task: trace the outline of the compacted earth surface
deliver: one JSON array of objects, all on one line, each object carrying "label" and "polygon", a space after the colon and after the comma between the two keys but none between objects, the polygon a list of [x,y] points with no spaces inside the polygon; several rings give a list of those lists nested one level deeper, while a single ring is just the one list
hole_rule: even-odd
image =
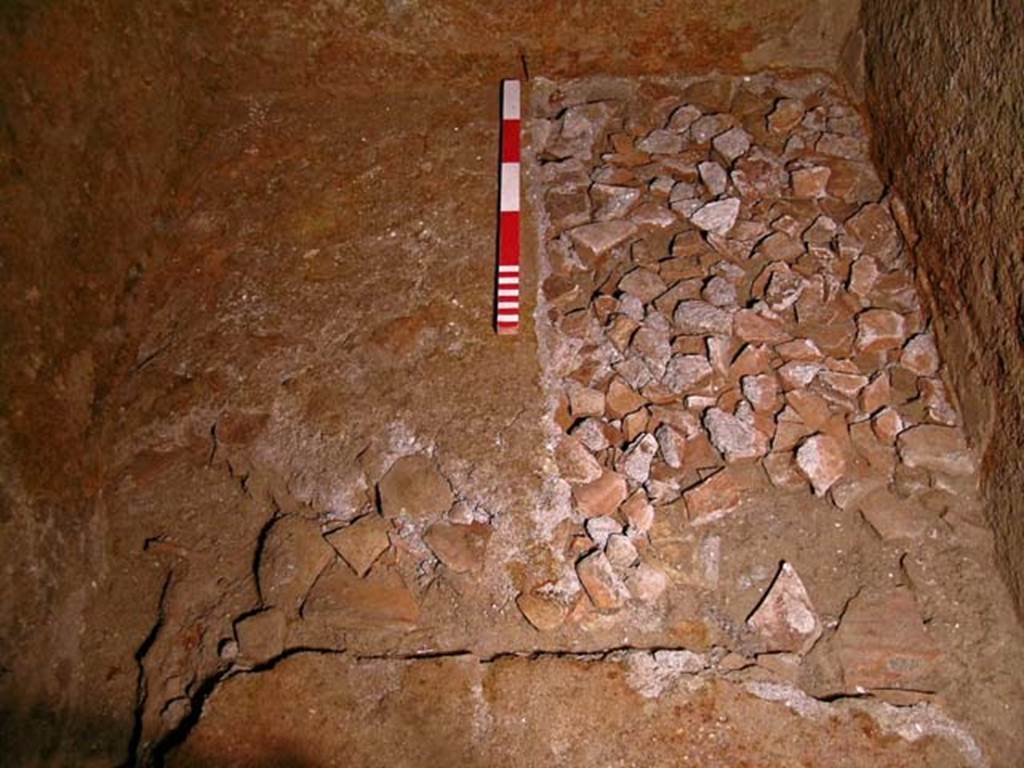
[{"label": "compacted earth surface", "polygon": [[334,93],[240,89],[209,114],[158,224],[160,259],[137,276],[122,310],[132,352],[102,396],[104,460],[89,482],[107,521],[92,536],[97,577],[75,594],[82,626],[106,628],[76,638],[65,677],[89,696],[59,703],[64,718],[79,712],[79,763],[205,766],[635,766],[1014,766],[1024,754],[1024,637],[995,569],[971,448],[966,444],[912,270],[913,226],[872,165],[862,116],[825,76],[765,76],[526,82],[523,325],[518,337],[496,337],[491,326],[498,121],[496,84],[396,95],[367,86]]}]

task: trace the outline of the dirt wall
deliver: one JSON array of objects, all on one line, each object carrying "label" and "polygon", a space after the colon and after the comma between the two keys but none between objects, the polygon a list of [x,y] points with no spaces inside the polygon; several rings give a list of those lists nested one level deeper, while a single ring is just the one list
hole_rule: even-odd
[{"label": "dirt wall", "polygon": [[257,82],[285,84],[300,81],[330,90],[372,80],[388,87],[407,87],[418,82],[447,81],[456,89],[459,83],[518,76],[561,76],[701,73],[707,71],[752,72],[767,68],[834,70],[838,55],[856,22],[859,0],[710,0],[699,4],[683,0],[609,0],[600,4],[536,2],[506,5],[453,1],[424,3],[413,0],[383,0],[361,3],[312,3],[304,0],[281,3],[248,3],[244,9],[220,2],[209,5],[217,21],[204,33],[215,47],[219,70],[209,76],[250,88]]},{"label": "dirt wall", "polygon": [[1019,74],[1024,63],[1024,6],[1012,0],[973,2],[866,0],[863,6],[867,98],[876,128],[876,150],[908,204],[922,236],[915,253],[920,275],[934,306],[938,335],[970,434],[983,456],[983,480],[1004,572],[1020,607],[1024,607],[1024,242],[1020,222],[1022,176],[1024,172],[1024,83]]},{"label": "dirt wall", "polygon": [[[189,132],[187,117],[196,95],[188,4],[118,2],[0,3],[0,266],[0,500],[0,737],[8,764],[21,764],[23,743],[39,761],[60,753],[70,741],[89,745],[88,752],[98,757],[122,754],[134,695],[131,622],[89,635],[84,619],[104,571],[105,521],[98,510],[96,474],[103,455],[95,439],[96,415],[103,410],[106,376],[124,347],[119,313],[133,286],[158,256],[150,246],[161,226],[160,201],[171,183]],[[80,673],[96,645],[109,641],[124,657],[86,681]]]}]

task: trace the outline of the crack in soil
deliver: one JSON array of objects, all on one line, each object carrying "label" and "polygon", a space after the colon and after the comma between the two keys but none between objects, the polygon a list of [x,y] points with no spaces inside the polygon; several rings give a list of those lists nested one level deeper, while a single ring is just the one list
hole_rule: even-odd
[{"label": "crack in soil", "polygon": [[134,658],[138,668],[138,674],[136,692],[136,703],[133,714],[133,726],[127,750],[127,759],[122,765],[126,767],[138,764],[140,760],[139,752],[143,728],[143,720],[147,696],[147,680],[144,662],[146,656],[155,642],[166,619],[166,601],[173,579],[173,571],[168,571],[163,583],[158,601],[156,618],[152,627],[134,654]]},{"label": "crack in soil", "polygon": [[295,646],[285,650],[276,656],[251,667],[230,667],[206,678],[197,687],[194,693],[189,696],[190,708],[189,713],[172,729],[167,732],[155,742],[147,755],[142,755],[133,765],[161,767],[171,752],[186,741],[191,731],[200,722],[205,704],[222,682],[238,676],[261,673],[272,669],[280,663],[292,657],[308,654],[323,655],[345,655],[347,650],[309,646]]},{"label": "crack in soil", "polygon": [[[236,677],[270,671],[288,659],[303,655],[349,656],[354,662],[389,662],[402,663],[451,659],[467,659],[485,665],[511,660],[571,659],[592,663],[622,663],[631,655],[679,652],[696,653],[690,649],[676,646],[642,646],[623,645],[591,651],[572,651],[566,650],[500,651],[482,656],[467,648],[410,653],[354,654],[343,648],[294,646],[267,660],[251,667],[230,667],[204,679],[189,698],[191,706],[189,713],[180,723],[157,740],[147,754],[138,755],[135,762],[126,763],[123,768],[133,765],[160,767],[174,750],[186,742],[192,730],[201,720],[206,703],[222,683]],[[731,672],[718,669],[716,659],[727,651],[723,648],[715,648],[699,656],[706,662],[701,670],[679,671],[679,676],[725,679],[742,685],[751,695],[786,706],[802,717],[814,719],[854,707],[876,720],[882,727],[911,742],[923,735],[933,735],[953,741],[972,765],[983,766],[987,764],[975,741],[965,729],[949,718],[934,704],[928,703],[900,706],[876,700],[867,695],[845,695],[817,698],[784,684],[745,679],[741,670]],[[151,632],[140,651],[147,650],[155,633]]]}]

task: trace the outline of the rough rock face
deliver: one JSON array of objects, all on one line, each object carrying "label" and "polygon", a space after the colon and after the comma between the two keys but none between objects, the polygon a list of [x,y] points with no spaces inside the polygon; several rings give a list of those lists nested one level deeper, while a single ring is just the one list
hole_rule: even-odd
[{"label": "rough rock face", "polygon": [[[1024,59],[1019,30],[1024,22],[1024,8],[1019,3],[999,2],[987,5],[922,3],[910,6],[891,0],[865,0],[863,7],[867,97],[882,159],[892,171],[897,188],[913,194],[906,207],[921,236],[914,253],[937,324],[936,339],[945,356],[972,444],[984,450],[983,475],[1004,572],[1024,615],[1024,439],[1024,356],[1019,343],[1024,292],[1024,242],[1008,233],[1019,231],[1019,202],[1012,191],[1024,168],[1024,151],[1019,140],[1019,112],[1006,106],[1024,102],[1024,84],[1013,73]],[[966,92],[953,92],[940,104],[931,98],[948,72],[977,85]]]}]

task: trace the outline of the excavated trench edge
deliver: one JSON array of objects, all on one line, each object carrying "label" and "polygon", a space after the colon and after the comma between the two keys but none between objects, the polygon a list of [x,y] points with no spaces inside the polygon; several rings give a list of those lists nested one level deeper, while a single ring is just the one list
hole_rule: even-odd
[{"label": "excavated trench edge", "polygon": [[[484,666],[513,660],[532,661],[564,659],[590,663],[623,663],[640,656],[652,657],[657,652],[694,652],[687,648],[666,646],[618,646],[588,651],[552,650],[506,650],[482,656],[467,648],[418,653],[378,654],[355,654],[344,648],[294,646],[265,661],[249,667],[228,666],[201,680],[189,696],[190,711],[180,722],[149,745],[142,744],[143,717],[147,701],[145,657],[158,638],[165,621],[165,603],[174,579],[174,570],[168,571],[161,589],[154,623],[134,655],[138,670],[135,716],[125,766],[162,766],[175,750],[184,745],[204,714],[206,704],[222,683],[240,676],[264,673],[295,657],[307,655],[342,656],[354,661],[403,664],[450,659],[464,659]],[[764,701],[781,704],[803,718],[814,720],[855,712],[866,714],[886,732],[910,742],[929,736],[941,738],[953,744],[971,765],[983,768],[990,763],[975,740],[963,726],[949,718],[936,703],[927,702],[898,706],[864,695],[843,695],[815,699],[792,684],[745,679],[744,670],[726,671],[717,669],[714,662],[707,659],[703,668],[695,672],[675,672],[671,686],[681,677],[708,682],[721,680],[736,684],[748,693]],[[524,148],[529,209],[535,217],[537,298],[534,315],[539,355],[549,354],[554,343],[540,296],[542,282],[552,269],[543,243],[548,222],[539,184],[529,176],[535,169],[535,158],[528,146]],[[254,550],[253,567],[255,571],[267,532],[282,514],[275,502],[271,514],[261,527]],[[555,398],[550,369],[541,368],[549,414],[554,411]],[[212,463],[218,451],[216,423],[210,429]],[[228,462],[228,470],[246,496],[248,475],[237,478]],[[728,649],[715,649],[701,658],[723,655]],[[557,437],[557,427],[551,419],[549,441]],[[261,594],[257,605],[262,606]]]}]

